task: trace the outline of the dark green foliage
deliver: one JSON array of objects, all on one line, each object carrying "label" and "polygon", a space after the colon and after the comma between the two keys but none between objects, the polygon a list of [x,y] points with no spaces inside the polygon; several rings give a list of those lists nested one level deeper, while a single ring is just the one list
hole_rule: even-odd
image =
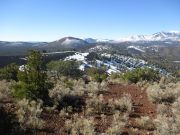
[{"label": "dark green foliage", "polygon": [[47,98],[48,96],[48,89],[49,89],[51,85],[47,81],[47,77],[44,64],[43,62],[43,58],[40,52],[36,51],[30,51],[29,54],[27,61],[27,65],[25,67],[24,71],[19,71],[18,73],[18,77],[19,83],[14,87],[15,91],[14,92],[14,96],[19,99],[25,98],[30,99],[35,99],[35,100],[39,98],[42,99],[42,100]]},{"label": "dark green foliage", "polygon": [[113,79],[121,78],[122,74],[120,73],[112,73],[111,76],[112,80]]},{"label": "dark green foliage", "polygon": [[0,134],[3,135],[8,135],[13,134],[11,135],[20,134],[18,135],[22,134],[20,131],[20,127],[16,120],[15,115],[15,114],[10,113],[6,112],[4,108],[0,106]]},{"label": "dark green foliage", "polygon": [[62,99],[60,103],[59,104],[59,109],[66,108],[66,111],[68,107],[72,107],[74,111],[80,111],[81,110],[82,112],[82,107],[85,106],[85,102],[83,98],[81,96],[71,95],[65,95]]},{"label": "dark green foliage", "polygon": [[87,54],[87,57],[86,57],[88,61],[91,61],[99,59],[99,58],[98,54],[94,52],[90,52],[88,56]]},{"label": "dark green foliage", "polygon": [[97,69],[99,68],[90,68],[86,70],[86,73],[90,76],[91,76],[94,81],[101,82],[107,78],[108,76],[105,71],[107,71],[105,69],[101,68]]},{"label": "dark green foliage", "polygon": [[122,78],[127,81],[132,83],[136,83],[140,81],[146,80],[147,81],[156,81],[160,79],[160,76],[158,72],[153,70],[153,69],[148,68],[140,69],[142,68],[137,68],[137,69],[130,71],[127,72],[122,75]]},{"label": "dark green foliage", "polygon": [[58,78],[61,76],[65,76],[74,78],[78,78],[82,76],[83,75],[82,71],[78,69],[79,65],[77,62],[73,61],[52,61],[48,63],[47,66],[49,70],[54,71],[57,73]]},{"label": "dark green foliage", "polygon": [[5,67],[1,69],[0,70],[0,80],[1,80],[5,79],[9,81],[12,80],[18,81],[17,75],[18,73],[18,68],[19,68],[15,63],[11,63],[13,64],[10,64]]}]

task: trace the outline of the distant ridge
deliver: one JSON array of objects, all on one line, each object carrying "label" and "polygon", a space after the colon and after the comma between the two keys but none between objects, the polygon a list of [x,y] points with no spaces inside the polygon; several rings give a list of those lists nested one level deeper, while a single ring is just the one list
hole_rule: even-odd
[{"label": "distant ridge", "polygon": [[151,35],[139,35],[131,36],[123,38],[121,38],[120,37],[119,42],[129,41],[133,42],[142,41],[180,41],[180,32],[178,31],[170,31],[168,32],[158,32]]}]

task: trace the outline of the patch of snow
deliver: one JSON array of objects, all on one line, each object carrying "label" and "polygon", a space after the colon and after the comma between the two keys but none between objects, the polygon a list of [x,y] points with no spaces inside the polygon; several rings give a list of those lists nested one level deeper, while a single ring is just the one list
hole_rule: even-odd
[{"label": "patch of snow", "polygon": [[18,59],[25,60],[26,62],[27,58],[20,58]]},{"label": "patch of snow", "polygon": [[108,69],[106,72],[109,74],[120,72],[119,70]]},{"label": "patch of snow", "polygon": [[86,58],[85,57],[90,53],[75,53],[74,55],[66,57],[65,60],[74,60],[81,61],[85,61]]},{"label": "patch of snow", "polygon": [[83,71],[85,70],[85,66],[87,65],[83,64],[79,66],[79,69]]},{"label": "patch of snow", "polygon": [[42,53],[46,55],[51,54],[58,54],[71,52],[77,52],[75,51],[64,51],[60,52],[54,52],[44,53]]},{"label": "patch of snow", "polygon": [[20,67],[19,65],[19,71],[25,72],[24,71],[26,66],[25,65],[21,65]]},{"label": "patch of snow", "polygon": [[91,67],[92,67],[92,65],[83,63],[83,65],[82,63],[79,67],[80,70],[84,71],[86,68]]},{"label": "patch of snow", "polygon": [[145,52],[145,51],[137,47],[133,46],[129,46],[126,48],[132,48],[139,51],[144,52]]},{"label": "patch of snow", "polygon": [[108,58],[112,57],[111,56],[111,54],[103,53],[100,55]]},{"label": "patch of snow", "polygon": [[109,47],[101,45],[99,45],[94,47],[93,47],[89,49],[89,52],[94,52],[106,50],[111,49]]}]

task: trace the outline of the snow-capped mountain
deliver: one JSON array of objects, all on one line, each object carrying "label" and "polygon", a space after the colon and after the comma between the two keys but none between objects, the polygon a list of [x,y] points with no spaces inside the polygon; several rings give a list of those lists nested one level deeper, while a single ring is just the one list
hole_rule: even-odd
[{"label": "snow-capped mountain", "polygon": [[56,43],[60,44],[64,46],[78,45],[83,45],[87,44],[87,42],[81,39],[73,37],[65,37],[59,40],[53,42]]},{"label": "snow-capped mountain", "polygon": [[161,31],[163,32],[158,32],[151,35],[136,35],[127,37],[123,37],[117,40],[105,39],[99,39],[87,38],[83,40],[89,43],[116,43],[129,41],[130,42],[146,41],[180,41],[180,31],[173,31],[165,32]]},{"label": "snow-capped mountain", "polygon": [[160,32],[150,35],[137,35],[128,37],[122,38],[119,39],[119,42],[130,41],[130,42],[145,41],[180,41],[180,32],[178,31],[171,31],[167,32]]}]

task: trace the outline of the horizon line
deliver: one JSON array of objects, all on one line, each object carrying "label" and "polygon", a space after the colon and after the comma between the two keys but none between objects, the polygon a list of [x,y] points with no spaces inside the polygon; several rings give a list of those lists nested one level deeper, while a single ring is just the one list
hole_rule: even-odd
[{"label": "horizon line", "polygon": [[69,36],[63,36],[57,39],[53,40],[2,40],[0,39],[1,42],[53,42],[59,40],[63,38],[70,37],[82,39],[82,40],[90,38],[92,39],[101,40],[112,40],[117,41],[121,39],[121,38],[125,38],[133,36],[136,36],[145,35],[143,36],[152,35],[156,33],[163,32],[179,33],[180,33],[180,30],[170,30],[166,31],[162,30],[161,31],[152,33],[150,34],[131,34],[127,36],[123,36],[118,38],[119,39],[107,38],[99,38],[89,37],[85,37],[71,36],[67,35]]}]

